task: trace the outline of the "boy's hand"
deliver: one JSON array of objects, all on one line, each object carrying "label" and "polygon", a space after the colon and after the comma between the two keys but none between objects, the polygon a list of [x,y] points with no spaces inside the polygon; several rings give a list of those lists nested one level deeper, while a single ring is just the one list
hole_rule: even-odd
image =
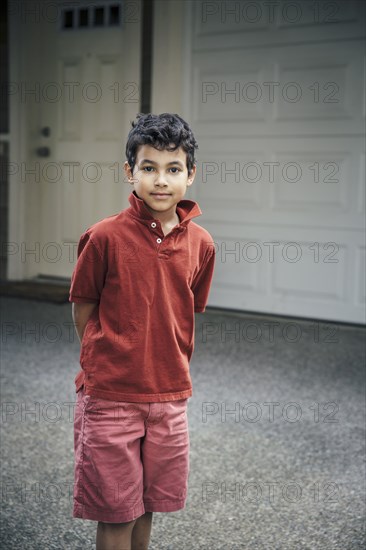
[{"label": "boy's hand", "polygon": [[98,306],[98,303],[78,303],[72,302],[72,315],[75,327],[80,342],[81,344],[86,325],[95,308]]}]

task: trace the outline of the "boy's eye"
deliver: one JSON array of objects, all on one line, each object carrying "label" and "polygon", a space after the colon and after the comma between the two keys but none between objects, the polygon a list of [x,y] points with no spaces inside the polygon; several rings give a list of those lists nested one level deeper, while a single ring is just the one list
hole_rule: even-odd
[{"label": "boy's eye", "polygon": [[[150,166],[146,166],[142,168],[142,170],[148,173],[151,173],[154,169],[154,167]],[[180,172],[180,169],[176,167],[173,167],[169,169],[174,174],[176,174]]]}]

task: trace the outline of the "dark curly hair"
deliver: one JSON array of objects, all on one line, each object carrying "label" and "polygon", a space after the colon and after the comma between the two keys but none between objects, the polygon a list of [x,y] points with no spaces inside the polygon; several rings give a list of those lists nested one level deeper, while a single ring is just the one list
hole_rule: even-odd
[{"label": "dark curly hair", "polygon": [[[199,147],[188,124],[177,114],[164,113],[159,115],[138,113],[136,120],[132,122],[132,128],[129,132],[126,147],[126,157],[132,171],[134,169],[138,147],[142,145],[149,145],[159,150],[164,150],[173,151],[177,149],[181,146],[187,155],[187,165],[188,173],[190,173],[195,163],[195,150]],[[170,144],[174,144],[173,148]]]}]

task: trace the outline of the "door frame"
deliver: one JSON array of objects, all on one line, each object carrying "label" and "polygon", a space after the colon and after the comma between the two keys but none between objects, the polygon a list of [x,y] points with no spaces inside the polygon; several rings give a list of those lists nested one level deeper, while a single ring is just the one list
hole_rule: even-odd
[{"label": "door frame", "polygon": [[20,84],[24,76],[24,62],[22,54],[24,50],[24,35],[21,28],[21,22],[16,10],[9,9],[10,1],[8,10],[9,62],[9,173],[8,177],[9,185],[8,228],[8,240],[6,244],[8,249],[7,278],[11,280],[23,279],[26,271],[26,266],[21,260],[20,250],[25,240],[26,229],[25,224],[25,206],[26,190],[19,178],[19,172],[22,161],[27,158],[26,125],[26,105],[19,101],[19,94],[13,93]]}]

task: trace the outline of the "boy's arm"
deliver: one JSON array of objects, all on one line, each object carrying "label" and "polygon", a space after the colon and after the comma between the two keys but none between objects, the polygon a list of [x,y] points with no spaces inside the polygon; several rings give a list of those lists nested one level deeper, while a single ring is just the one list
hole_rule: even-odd
[{"label": "boy's arm", "polygon": [[75,303],[75,301],[72,305],[72,316],[74,324],[80,342],[81,344],[86,325],[94,310],[98,305],[98,303]]},{"label": "boy's arm", "polygon": [[69,301],[72,302],[72,316],[75,327],[80,343],[82,342],[86,326],[88,321],[95,309],[99,304],[107,271],[107,262],[106,255],[101,254],[87,231],[81,236],[78,247],[78,259],[72,275],[69,297]]},{"label": "boy's arm", "polygon": [[192,290],[194,294],[194,312],[203,312],[205,311],[214,271],[215,259],[215,251],[214,242],[209,241],[207,248],[205,258],[201,267],[194,281],[193,280]]}]

